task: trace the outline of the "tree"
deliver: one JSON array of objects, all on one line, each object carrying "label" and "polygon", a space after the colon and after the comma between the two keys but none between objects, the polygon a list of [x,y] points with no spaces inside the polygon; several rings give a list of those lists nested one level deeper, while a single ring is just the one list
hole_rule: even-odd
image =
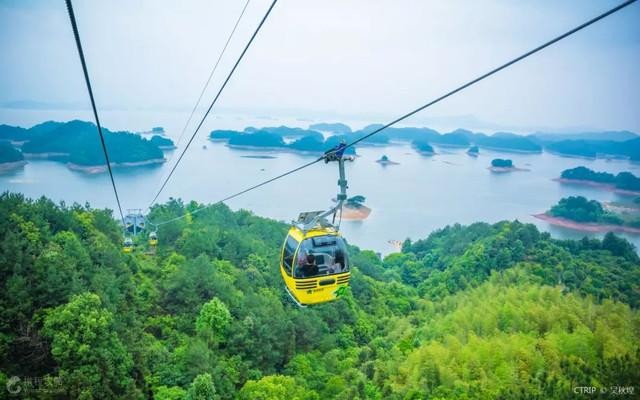
[{"label": "tree", "polygon": [[196,321],[196,332],[203,337],[212,339],[218,341],[223,339],[226,330],[231,320],[231,315],[226,305],[216,297],[203,305]]},{"label": "tree", "polygon": [[160,386],[154,390],[154,400],[183,400],[187,395],[187,391],[186,391],[180,387],[176,386],[169,387],[165,386]]},{"label": "tree", "polygon": [[207,373],[197,376],[193,381],[187,393],[186,400],[213,400],[218,399],[211,375]]},{"label": "tree", "polygon": [[257,381],[251,380],[246,382],[240,392],[240,400],[280,400],[284,399],[293,400],[314,400],[319,399],[318,393],[308,390],[298,384],[293,378],[280,375],[272,375],[261,378]]},{"label": "tree", "polygon": [[43,333],[52,340],[51,351],[60,368],[59,375],[68,389],[70,395],[75,398],[111,398],[135,394],[131,372],[133,364],[131,357],[115,332],[113,324],[113,315],[101,307],[101,300],[97,295],[90,293],[83,293],[72,298],[70,302],[52,310],[45,319]]}]

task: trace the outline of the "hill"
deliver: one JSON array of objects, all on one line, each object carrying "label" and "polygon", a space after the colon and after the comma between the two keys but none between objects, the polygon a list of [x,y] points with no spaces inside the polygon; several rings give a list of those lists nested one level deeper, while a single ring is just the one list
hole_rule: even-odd
[{"label": "hill", "polygon": [[324,131],[339,134],[347,134],[352,132],[351,128],[347,125],[342,123],[318,123],[309,125],[309,129],[320,131]]},{"label": "hill", "polygon": [[[27,129],[16,127],[0,126],[0,137],[17,142],[23,142],[21,149],[26,157],[47,158],[68,163],[78,169],[97,167],[106,168],[102,149],[95,124],[86,121],[74,120],[66,122],[47,121]],[[171,140],[156,135],[150,140],[144,139],[139,135],[128,132],[113,132],[103,127],[103,131],[111,162],[115,165],[138,165],[163,162],[164,158],[161,148],[167,148],[174,145]]]},{"label": "hill", "polygon": [[[0,197],[0,236],[2,245],[0,308],[0,384],[4,385],[10,376],[44,376],[42,386],[62,398],[197,398],[198,393],[221,399],[290,398],[397,399],[420,398],[573,398],[576,382],[601,386],[634,386],[640,377],[639,313],[640,260],[630,244],[610,233],[602,240],[559,241],[539,232],[533,225],[511,222],[445,227],[423,240],[405,242],[402,251],[380,259],[371,251],[350,248],[353,271],[351,291],[334,303],[303,309],[292,306],[283,290],[278,271],[280,247],[288,226],[219,204],[159,229],[160,244],[156,256],[122,254],[120,230],[109,211],[56,205],[45,198],[33,202],[7,192]],[[149,218],[156,221],[178,216],[201,205],[174,200],[154,207]]]},{"label": "hill", "polygon": [[542,147],[529,138],[511,133],[505,132],[499,132],[489,136],[482,134],[476,134],[472,142],[479,146],[497,150],[524,152],[532,152],[537,153],[542,151]]},{"label": "hill", "polygon": [[591,132],[560,133],[556,132],[537,132],[531,135],[530,136],[540,141],[548,143],[566,140],[612,141],[626,141],[638,138],[638,134],[628,131],[595,131]]},{"label": "hill", "polygon": [[597,172],[583,166],[580,166],[575,168],[562,171],[559,181],[564,182],[583,182],[606,188],[616,189],[621,191],[640,192],[640,178],[636,176],[632,173],[627,171],[621,172],[615,175],[607,172]]},{"label": "hill", "polygon": [[640,138],[623,141],[602,140],[598,141],[582,140],[565,140],[551,143],[546,146],[546,150],[559,154],[569,156],[590,158],[603,157],[626,158],[635,161],[640,160]]},{"label": "hill", "polygon": [[[316,131],[306,131],[295,128],[296,135],[290,135],[292,128],[284,129],[281,127],[277,129],[249,129],[242,132],[226,130],[215,130],[211,132],[209,136],[211,140],[218,141],[226,141],[230,147],[247,148],[269,150],[276,150],[280,149],[316,153],[322,153],[334,147],[342,140],[348,141],[349,137],[342,135],[338,135],[330,136],[325,140],[322,134]],[[344,154],[355,154],[355,147],[349,147]],[[295,137],[293,141],[289,143],[285,143],[285,138]],[[297,135],[306,132],[302,137]]]},{"label": "hill", "polygon": [[[75,120],[65,123],[55,123],[49,126],[32,140],[25,143],[22,148],[23,152],[32,157],[53,157],[58,160],[71,163],[80,166],[101,166],[105,164],[103,151],[97,133],[95,123]],[[128,132],[113,132],[103,127],[103,132],[110,159],[113,164],[124,164],[154,162],[164,162],[163,154],[159,147],[158,140],[152,141],[147,140],[136,134]],[[44,126],[40,125],[38,129],[42,130]],[[163,143],[169,139],[162,139]]]},{"label": "hill", "polygon": [[9,143],[0,141],[0,164],[11,163],[19,162],[24,160],[24,156],[20,150],[18,150]]}]

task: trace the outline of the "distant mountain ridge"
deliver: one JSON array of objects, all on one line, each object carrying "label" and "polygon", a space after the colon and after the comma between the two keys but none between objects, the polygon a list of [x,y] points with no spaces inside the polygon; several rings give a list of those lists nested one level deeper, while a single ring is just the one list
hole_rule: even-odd
[{"label": "distant mountain ridge", "polygon": [[629,131],[624,130],[622,131],[597,131],[574,133],[537,132],[528,136],[534,137],[543,142],[554,142],[568,140],[579,140],[602,141],[626,141],[638,138],[638,135]]},{"label": "distant mountain ridge", "polygon": [[[414,147],[428,149],[427,145],[462,147],[477,146],[496,151],[538,153],[546,149],[562,155],[593,157],[603,154],[640,160],[640,136],[630,131],[613,131],[570,133],[538,132],[526,136],[509,132],[496,132],[490,135],[459,128],[449,132],[442,133],[427,127],[390,127],[361,141],[359,145],[385,145],[395,142],[411,142]],[[283,126],[258,128],[249,126],[242,131],[226,130],[215,130],[210,133],[210,139],[228,141],[230,146],[242,146],[280,148],[287,148],[293,150],[317,152],[329,150],[329,145],[334,145],[341,140],[352,142],[385,126],[380,124],[370,124],[358,130],[352,130],[348,125],[341,123],[317,123],[309,125],[309,129]],[[332,133],[326,140],[320,131]]]}]

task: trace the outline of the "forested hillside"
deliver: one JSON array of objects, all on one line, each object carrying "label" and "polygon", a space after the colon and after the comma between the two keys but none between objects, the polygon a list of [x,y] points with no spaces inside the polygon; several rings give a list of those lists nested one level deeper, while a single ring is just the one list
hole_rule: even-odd
[{"label": "forested hillside", "polygon": [[[0,195],[0,389],[13,377],[45,377],[38,391],[23,389],[27,398],[282,399],[553,399],[575,398],[574,386],[636,386],[640,380],[640,261],[631,244],[609,233],[603,240],[558,241],[531,225],[514,222],[445,227],[423,240],[405,242],[402,251],[380,260],[374,252],[351,248],[353,271],[351,292],[333,303],[302,309],[293,306],[284,292],[278,270],[279,249],[287,228],[284,224],[218,205],[160,228],[158,254],[148,254],[144,237],[138,236],[138,249],[132,255],[121,253],[121,233],[110,212],[79,206],[56,205],[48,199],[26,200],[19,194]],[[160,220],[192,211],[200,205],[175,200],[153,208],[150,220]],[[12,398],[7,391],[0,390],[0,398]]]}]

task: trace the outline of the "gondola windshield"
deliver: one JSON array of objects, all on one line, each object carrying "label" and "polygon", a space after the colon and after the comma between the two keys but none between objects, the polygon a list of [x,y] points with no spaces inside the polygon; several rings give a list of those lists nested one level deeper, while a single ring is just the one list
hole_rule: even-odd
[{"label": "gondola windshield", "polygon": [[342,238],[337,236],[321,236],[304,239],[300,246],[298,252],[294,274],[294,278],[309,278],[347,272],[349,270],[348,265],[346,244]]}]

